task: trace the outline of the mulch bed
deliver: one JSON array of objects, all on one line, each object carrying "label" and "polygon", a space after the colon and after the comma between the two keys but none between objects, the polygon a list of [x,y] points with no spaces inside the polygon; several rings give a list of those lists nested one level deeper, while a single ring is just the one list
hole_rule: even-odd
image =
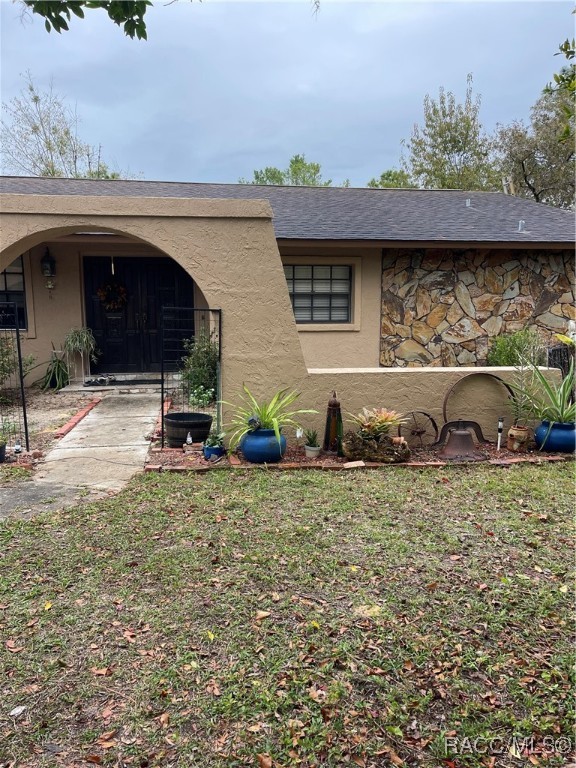
[{"label": "mulch bed", "polygon": [[276,464],[254,464],[245,460],[240,452],[224,457],[216,462],[205,460],[202,454],[202,447],[199,443],[181,448],[160,448],[160,443],[156,442],[151,446],[145,471],[208,471],[214,468],[229,468],[254,469],[261,468],[283,470],[312,469],[331,470],[386,467],[467,465],[481,463],[504,466],[525,462],[538,463],[573,459],[575,454],[541,453],[535,449],[524,453],[512,452],[503,447],[498,451],[495,443],[481,444],[476,448],[487,457],[484,462],[459,460],[453,461],[443,460],[439,455],[441,448],[425,448],[413,450],[410,461],[402,464],[382,464],[374,462],[351,462],[347,459],[333,454],[323,453],[316,459],[309,459],[305,456],[303,446],[288,446],[286,453],[282,460]]}]

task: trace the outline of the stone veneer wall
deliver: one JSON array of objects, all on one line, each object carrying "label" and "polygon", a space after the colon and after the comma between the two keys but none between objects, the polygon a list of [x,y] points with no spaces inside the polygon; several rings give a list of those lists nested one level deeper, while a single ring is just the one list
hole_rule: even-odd
[{"label": "stone veneer wall", "polygon": [[460,251],[449,249],[425,249],[411,250],[391,249],[383,252],[380,364],[386,367],[481,365],[485,363],[491,337],[516,331],[528,325],[536,325],[540,330],[546,343],[558,332],[566,332],[569,319],[576,320],[574,301],[574,257],[571,251],[546,251],[475,249]]}]

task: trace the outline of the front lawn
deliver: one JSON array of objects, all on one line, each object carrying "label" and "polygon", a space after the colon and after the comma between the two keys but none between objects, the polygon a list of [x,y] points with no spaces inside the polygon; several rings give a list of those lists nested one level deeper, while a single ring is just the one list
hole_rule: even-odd
[{"label": "front lawn", "polygon": [[341,766],[477,766],[564,765],[574,716],[571,680],[574,464],[498,468],[481,466],[418,470],[394,468],[370,472],[319,472],[213,471],[203,476],[149,474],[136,478],[125,491],[111,499],[26,521],[9,520],[0,527],[0,766],[24,767],[87,765],[188,768]]}]

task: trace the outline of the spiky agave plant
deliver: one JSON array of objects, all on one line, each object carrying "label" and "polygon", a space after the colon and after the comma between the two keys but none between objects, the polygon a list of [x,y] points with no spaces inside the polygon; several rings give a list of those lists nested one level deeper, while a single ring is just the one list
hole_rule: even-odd
[{"label": "spiky agave plant", "polygon": [[227,405],[231,405],[235,410],[229,426],[230,431],[230,450],[234,450],[245,435],[258,429],[273,429],[278,443],[280,443],[280,432],[283,427],[290,426],[296,428],[300,426],[295,417],[304,414],[313,414],[318,412],[312,409],[301,409],[291,410],[290,408],[300,395],[298,392],[284,388],[275,393],[270,401],[259,401],[255,398],[246,385],[243,385],[244,394],[240,394],[240,404],[237,405],[223,401]]}]

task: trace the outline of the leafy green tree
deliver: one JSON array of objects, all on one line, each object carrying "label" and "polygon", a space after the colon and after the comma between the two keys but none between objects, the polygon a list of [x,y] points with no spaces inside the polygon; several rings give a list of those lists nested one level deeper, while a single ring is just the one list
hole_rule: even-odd
[{"label": "leafy green tree", "polygon": [[2,133],[0,146],[3,166],[6,171],[35,176],[82,178],[120,178],[121,174],[111,170],[101,157],[101,148],[83,142],[78,135],[79,119],[75,111],[65,104],[64,100],[54,93],[52,85],[46,92],[40,92],[35,85],[30,72],[25,75],[25,86],[20,95],[2,105],[5,118],[1,121]]},{"label": "leafy green tree", "polygon": [[[239,183],[245,184],[291,186],[332,186],[332,179],[323,181],[320,164],[306,161],[305,155],[296,154],[290,159],[288,169],[282,170],[271,166],[260,170],[254,170],[253,180],[239,179]],[[349,181],[345,180],[341,186],[349,186]]]},{"label": "leafy green tree", "polygon": [[69,30],[68,23],[73,15],[83,20],[85,10],[104,9],[113,23],[123,27],[125,34],[132,38],[147,39],[146,25],[144,19],[147,8],[152,5],[151,0],[23,0],[24,4],[34,13],[44,17],[46,30],[49,32],[53,29],[59,33]]},{"label": "leafy green tree", "polygon": [[367,187],[372,188],[413,188],[416,186],[411,179],[409,175],[405,170],[393,169],[389,169],[381,174],[379,178],[373,178],[367,183]]},{"label": "leafy green tree", "polygon": [[[85,17],[85,10],[104,9],[112,21],[119,26],[123,27],[125,34],[131,38],[147,39],[147,31],[145,17],[147,8],[152,5],[151,0],[21,0],[32,12],[41,16],[45,19],[45,26],[48,33],[53,29],[59,33],[70,30],[68,25],[73,15],[81,19]],[[311,0],[314,12],[318,12],[320,5],[320,0]]]},{"label": "leafy green tree", "polygon": [[563,55],[570,63],[563,67],[560,72],[554,75],[553,83],[550,83],[544,91],[551,93],[556,92],[563,94],[566,98],[562,106],[565,118],[565,122],[560,139],[574,142],[575,103],[576,97],[576,65],[574,62],[576,55],[576,43],[574,39],[571,41],[567,39],[559,48],[557,55]]},{"label": "leafy green tree", "polygon": [[[562,208],[574,207],[575,181],[575,159],[574,142],[562,141],[566,123],[566,109],[574,104],[568,93],[562,89],[545,90],[531,110],[530,126],[518,121],[506,126],[500,126],[497,133],[497,156],[502,176],[508,177],[512,184],[514,194]],[[571,121],[573,131],[574,116]]]},{"label": "leafy green tree", "polygon": [[472,76],[468,74],[465,102],[460,104],[453,93],[440,88],[438,100],[427,94],[424,100],[424,122],[422,126],[415,125],[410,139],[405,144],[409,156],[403,161],[404,169],[419,186],[426,188],[438,188],[491,190],[499,188],[499,180],[491,158],[491,141],[483,129],[479,117],[481,96],[472,97]]}]

